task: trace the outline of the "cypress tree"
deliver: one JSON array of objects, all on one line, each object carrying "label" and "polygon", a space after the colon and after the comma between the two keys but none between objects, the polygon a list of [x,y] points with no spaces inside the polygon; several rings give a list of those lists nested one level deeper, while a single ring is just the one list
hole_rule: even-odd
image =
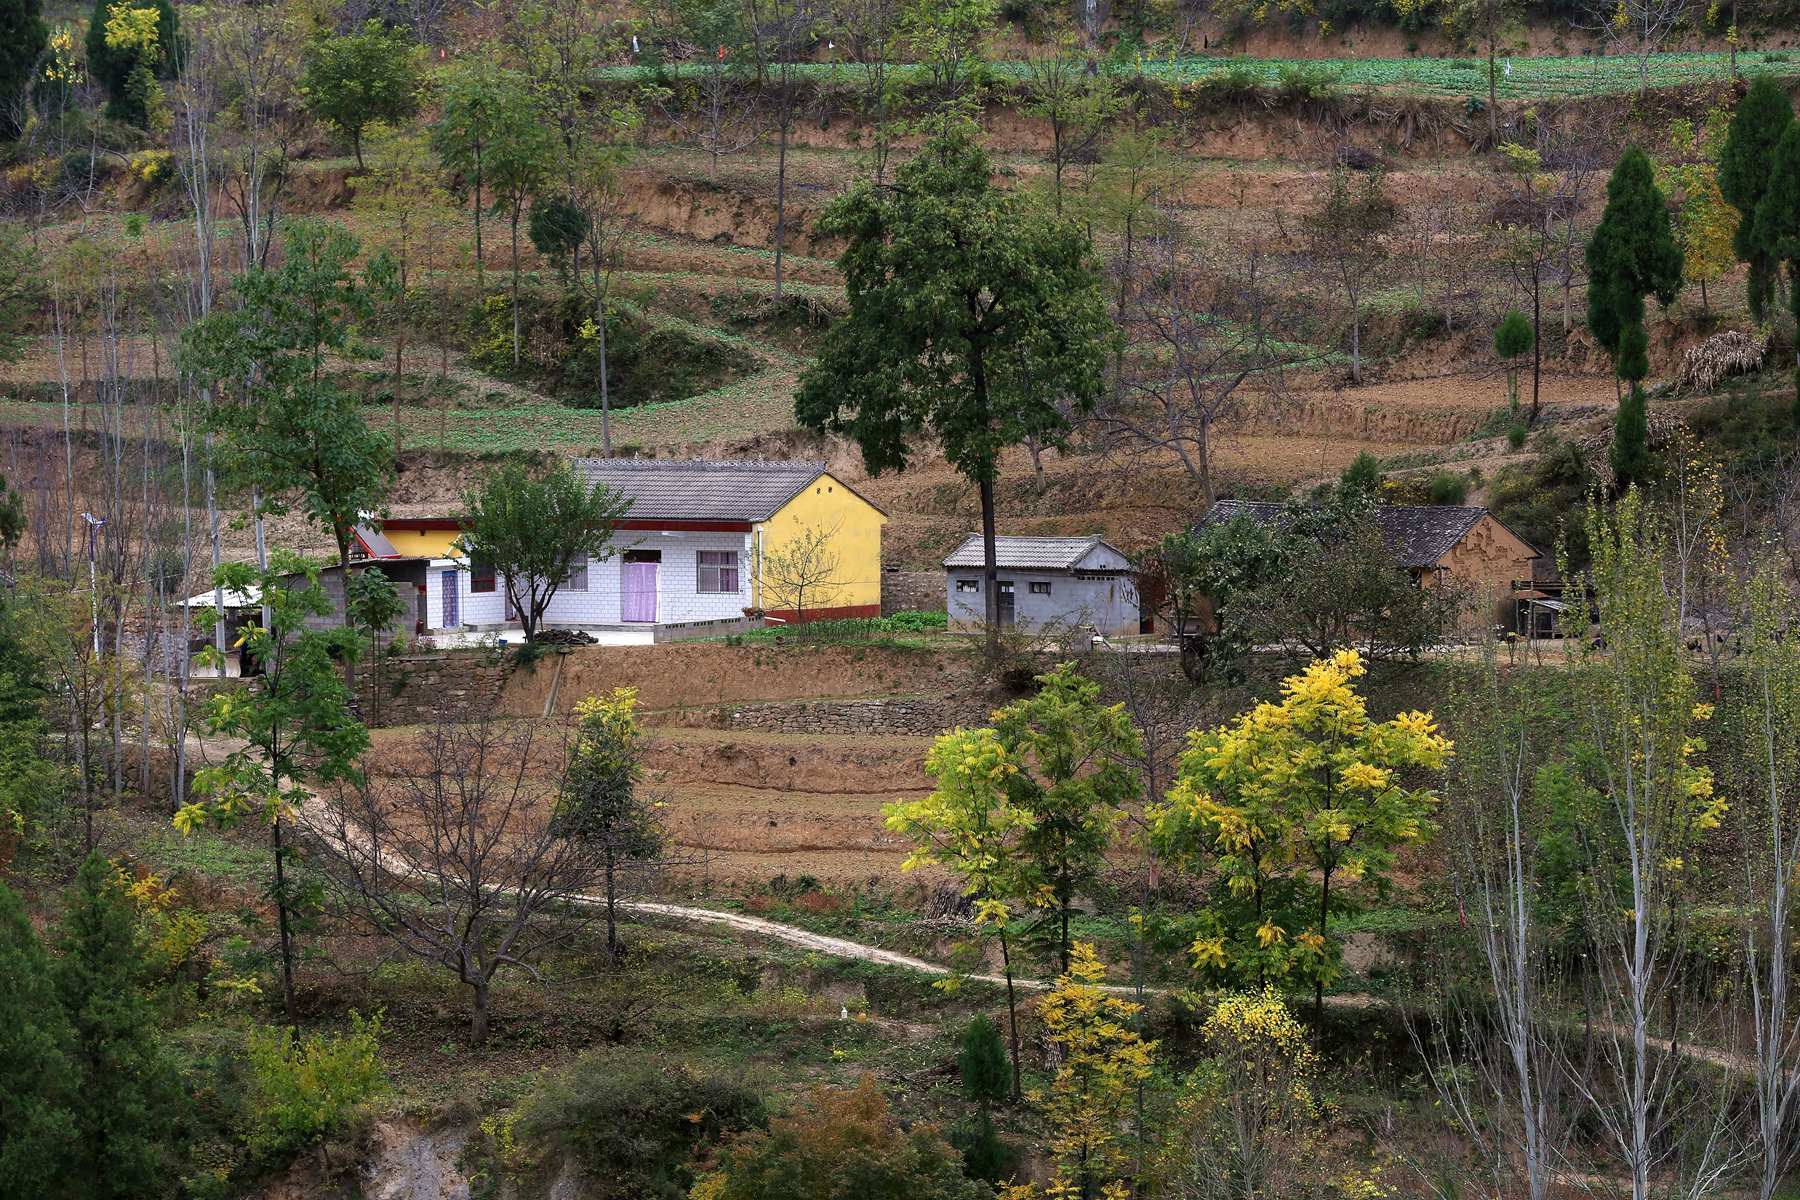
[{"label": "cypress tree", "polygon": [[[1800,123],[1790,122],[1772,156],[1767,186],[1755,212],[1755,240],[1774,262],[1785,265],[1788,279],[1790,309],[1800,323]],[[1794,418],[1800,423],[1800,361],[1796,361]],[[1773,269],[1769,282],[1775,282]]]},{"label": "cypress tree", "polygon": [[41,0],[0,0],[0,140],[13,140],[22,130],[32,72],[47,43],[48,31],[41,14]]},{"label": "cypress tree", "polygon": [[74,1149],[74,1121],[67,1106],[70,1063],[67,1056],[70,1031],[54,989],[50,959],[37,938],[18,896],[0,883],[0,1200],[26,1200],[63,1193],[60,1180]]},{"label": "cypress tree", "polygon": [[1616,377],[1629,383],[1629,394],[1621,404],[1615,438],[1614,469],[1620,485],[1641,478],[1647,463],[1647,424],[1640,384],[1648,373],[1644,296],[1653,293],[1664,306],[1672,303],[1681,285],[1683,257],[1674,239],[1665,199],[1655,184],[1650,162],[1639,148],[1626,150],[1608,183],[1606,209],[1585,251],[1589,277],[1588,317],[1591,334],[1613,359]]},{"label": "cypress tree", "polygon": [[58,998],[70,1024],[74,1122],[81,1149],[64,1176],[72,1194],[103,1200],[160,1195],[169,1190],[171,1139],[183,1099],[178,1078],[157,1041],[153,1009],[141,985],[143,962],[137,921],[116,869],[96,852],[83,863],[63,923],[55,982]]},{"label": "cypress tree", "polygon": [[1792,107],[1784,89],[1767,74],[1755,77],[1733,114],[1719,164],[1719,185],[1722,196],[1740,212],[1741,219],[1734,235],[1734,252],[1750,266],[1746,297],[1753,319],[1761,323],[1775,283],[1773,256],[1761,242],[1754,220],[1770,178],[1774,150],[1795,120]]},{"label": "cypress tree", "polygon": [[1609,456],[1615,488],[1622,492],[1630,484],[1643,482],[1648,473],[1649,461],[1647,407],[1643,391],[1634,384],[1619,406],[1615,422],[1615,433]]}]

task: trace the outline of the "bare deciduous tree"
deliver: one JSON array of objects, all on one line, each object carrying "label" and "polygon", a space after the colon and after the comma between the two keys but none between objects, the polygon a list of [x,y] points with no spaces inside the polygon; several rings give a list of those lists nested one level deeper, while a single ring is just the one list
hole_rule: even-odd
[{"label": "bare deciduous tree", "polygon": [[1105,441],[1111,446],[1171,453],[1179,460],[1199,492],[1203,509],[1214,499],[1212,462],[1215,427],[1255,394],[1273,399],[1285,392],[1285,371],[1311,358],[1309,349],[1278,337],[1279,316],[1273,311],[1271,265],[1259,248],[1253,248],[1242,265],[1201,261],[1194,245],[1172,224],[1142,264],[1140,280],[1123,291],[1132,298],[1130,322],[1140,336],[1147,363],[1128,379],[1124,399],[1111,404],[1095,418]]},{"label": "bare deciduous tree", "polygon": [[578,907],[549,916],[595,885],[600,861],[592,849],[553,830],[553,791],[533,775],[534,732],[530,722],[505,727],[485,718],[459,722],[445,711],[402,752],[403,769],[356,787],[342,788],[307,821],[328,849],[323,866],[350,905],[410,955],[448,970],[470,991],[470,1040],[480,1045],[487,1037],[492,983],[501,970],[513,969],[537,977],[536,959],[577,937],[586,920]]},{"label": "bare deciduous tree", "polygon": [[1384,239],[1397,220],[1398,211],[1386,188],[1384,172],[1379,168],[1363,173],[1361,179],[1353,182],[1351,170],[1341,165],[1333,168],[1314,208],[1302,218],[1308,255],[1326,275],[1347,304],[1350,327],[1351,380],[1359,384],[1362,379],[1361,333],[1363,300],[1379,281],[1380,272],[1389,255]]},{"label": "bare deciduous tree", "polygon": [[827,526],[808,526],[798,531],[783,544],[772,550],[763,550],[757,561],[758,596],[764,610],[791,611],[797,624],[805,622],[808,611],[827,606],[848,583],[841,577],[841,560],[834,543],[842,522]]},{"label": "bare deciduous tree", "polygon": [[1570,1130],[1570,1110],[1562,1077],[1565,1028],[1556,1004],[1558,970],[1549,960],[1550,931],[1543,924],[1537,843],[1550,822],[1532,780],[1558,735],[1547,692],[1532,681],[1501,671],[1490,648],[1456,706],[1457,750],[1448,782],[1445,825],[1455,856],[1451,882],[1461,911],[1471,926],[1487,993],[1480,1004],[1459,1003],[1449,987],[1445,1012],[1431,1027],[1429,1069],[1441,1102],[1469,1137],[1492,1174],[1494,1195],[1513,1194],[1521,1185],[1532,1200],[1548,1197]]}]

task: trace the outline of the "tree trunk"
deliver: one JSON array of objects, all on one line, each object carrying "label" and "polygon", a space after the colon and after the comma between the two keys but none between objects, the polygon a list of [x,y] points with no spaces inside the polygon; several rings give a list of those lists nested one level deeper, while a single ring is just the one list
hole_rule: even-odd
[{"label": "tree trunk", "polygon": [[480,1047],[485,1044],[489,1030],[490,984],[486,979],[478,979],[470,983],[473,994],[470,1017],[470,1038],[472,1045]]},{"label": "tree trunk", "polygon": [[[1329,901],[1332,872],[1328,869],[1322,872],[1322,884],[1320,896],[1319,923],[1319,936],[1325,938],[1328,923]],[[1323,975],[1319,974],[1315,979],[1315,1023],[1322,1027],[1323,1021]]]},{"label": "tree trunk", "polygon": [[296,1029],[298,1020],[296,995],[293,972],[293,945],[286,880],[283,817],[277,812],[272,825],[272,848],[274,863],[274,889],[278,920],[279,950],[281,962],[283,999],[285,1020],[291,1031]]},{"label": "tree trunk", "polygon": [[1533,291],[1532,344],[1533,359],[1532,370],[1532,400],[1531,415],[1529,424],[1535,427],[1540,417],[1541,410],[1541,286],[1534,269],[1532,293]]},{"label": "tree trunk", "polygon": [[609,855],[605,868],[605,885],[607,928],[607,956],[609,964],[616,964],[618,960],[619,946],[616,922],[616,889],[615,866]]},{"label": "tree trunk", "polygon": [[984,615],[988,653],[991,660],[997,656],[999,636],[999,607],[994,486],[992,478],[983,478],[978,483],[982,519],[984,588]]},{"label": "tree trunk", "polygon": [[593,252],[593,269],[595,316],[598,344],[598,369],[602,419],[602,445],[603,457],[611,458],[612,454],[610,426],[610,405],[608,373],[606,316],[602,288],[602,248],[597,218],[590,218],[591,248]]},{"label": "tree trunk", "polygon": [[775,227],[774,298],[778,306],[782,298],[785,238],[786,161],[792,117],[786,65],[782,70],[782,93],[779,112],[777,188],[777,210]]},{"label": "tree trunk", "polygon": [[1017,1007],[1014,983],[1010,962],[1010,954],[1008,937],[1002,928],[1000,937],[1008,1007],[1011,1060],[1012,1100],[1015,1104],[1022,1100],[1020,1057],[1020,1045],[1017,1021]]},{"label": "tree trunk", "polygon": [[515,370],[519,367],[521,336],[519,240],[518,235],[522,200],[514,203],[511,216],[511,256],[512,280],[511,284],[512,330],[512,359]]},{"label": "tree trunk", "polygon": [[478,293],[485,293],[485,270],[482,229],[482,209],[483,179],[481,150],[478,142],[476,149],[475,178],[472,198],[474,218],[475,244],[477,263]]}]

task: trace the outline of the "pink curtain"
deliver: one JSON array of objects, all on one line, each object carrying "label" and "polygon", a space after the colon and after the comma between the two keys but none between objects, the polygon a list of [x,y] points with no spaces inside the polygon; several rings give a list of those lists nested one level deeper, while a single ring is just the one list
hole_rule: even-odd
[{"label": "pink curtain", "polygon": [[622,621],[627,622],[652,622],[656,620],[657,564],[653,562],[624,562],[622,566]]}]

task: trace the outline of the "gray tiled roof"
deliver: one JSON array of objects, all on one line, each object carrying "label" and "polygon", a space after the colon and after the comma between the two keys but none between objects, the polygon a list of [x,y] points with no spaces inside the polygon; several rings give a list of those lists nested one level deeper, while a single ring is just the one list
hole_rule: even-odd
[{"label": "gray tiled roof", "polygon": [[[1053,537],[997,536],[996,541],[996,565],[1001,568],[1020,570],[1031,569],[1066,570],[1072,568],[1097,545],[1106,544],[1098,537]],[[981,567],[985,565],[982,536],[972,533],[942,564],[947,568]]]},{"label": "gray tiled roof", "polygon": [[[1489,512],[1486,508],[1471,506],[1383,506],[1373,509],[1373,517],[1401,567],[1420,568],[1433,566]],[[1279,526],[1287,520],[1287,506],[1277,503],[1224,500],[1216,503],[1203,520],[1203,524],[1221,524],[1239,516],[1247,516],[1262,525]]]},{"label": "gray tiled roof", "polygon": [[824,471],[824,463],[811,461],[608,459],[574,459],[573,467],[591,485],[600,483],[632,501],[626,520],[718,520],[755,522],[769,518]]}]

